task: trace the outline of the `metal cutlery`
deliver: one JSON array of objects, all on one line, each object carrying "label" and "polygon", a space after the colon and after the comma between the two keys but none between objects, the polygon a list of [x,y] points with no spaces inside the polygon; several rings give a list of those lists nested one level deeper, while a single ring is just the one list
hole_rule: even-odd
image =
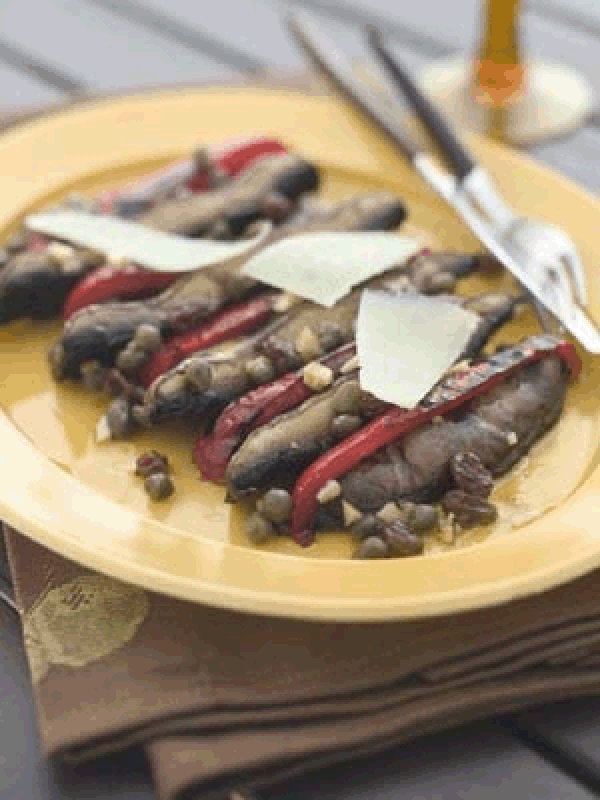
[{"label": "metal cutlery", "polygon": [[[409,161],[424,181],[454,209],[475,236],[496,259],[505,266],[529,293],[540,311],[539,317],[545,327],[558,323],[565,328],[591,353],[600,354],[600,332],[582,308],[586,298],[585,276],[575,247],[567,235],[553,226],[520,217],[504,200],[487,172],[480,166],[451,129],[447,122],[418,89],[408,74],[385,47],[380,33],[371,27],[367,32],[368,44],[378,57],[378,61],[371,59],[368,64],[379,73],[382,92],[375,92],[358,77],[350,61],[306,14],[302,13],[288,18],[288,27],[298,44],[330,84],[382,130]],[[441,148],[450,169],[442,168],[403,131],[396,97],[400,90],[404,94]]]}]

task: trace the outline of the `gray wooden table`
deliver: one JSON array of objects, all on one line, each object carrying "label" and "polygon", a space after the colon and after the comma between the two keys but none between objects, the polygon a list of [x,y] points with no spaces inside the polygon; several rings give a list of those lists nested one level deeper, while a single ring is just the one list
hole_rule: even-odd
[{"label": "gray wooden table", "polygon": [[[471,49],[477,34],[480,0],[426,0],[402,4],[389,0],[219,0],[213,4],[202,0],[0,0],[0,111],[26,109],[66,99],[87,91],[123,90],[152,85],[209,81],[272,69],[300,69],[303,63],[281,25],[281,14],[294,5],[312,9],[352,47],[358,46],[360,28],[368,18],[381,23],[406,61],[414,69],[436,58]],[[273,797],[349,800],[369,795],[380,800],[504,800],[509,796],[531,800],[581,800],[600,796],[600,700],[568,703],[427,738],[382,757],[305,777]],[[144,760],[134,754],[113,758],[72,771],[54,768],[41,755],[18,622],[0,605],[0,800],[150,800],[153,793]],[[531,0],[526,4],[525,35],[529,51],[546,60],[566,62],[584,72],[600,97],[600,0]],[[577,135],[538,147],[532,155],[596,192],[600,186],[600,110]]]}]

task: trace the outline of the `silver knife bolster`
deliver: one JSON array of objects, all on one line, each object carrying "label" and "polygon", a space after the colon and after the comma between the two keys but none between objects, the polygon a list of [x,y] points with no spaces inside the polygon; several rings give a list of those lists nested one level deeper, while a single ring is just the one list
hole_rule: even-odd
[{"label": "silver knife bolster", "polygon": [[485,214],[498,233],[507,229],[516,221],[517,216],[504,200],[489,174],[484,168],[477,166],[461,181],[461,187],[478,209]]},{"label": "silver knife bolster", "polygon": [[452,175],[440,169],[434,161],[425,153],[420,153],[413,160],[414,167],[426,183],[452,207],[479,241],[517,280],[538,301],[559,320],[564,327],[577,338],[582,345],[591,353],[600,354],[600,336],[583,312],[574,305],[567,311],[551,292],[545,291],[543,286],[506,249],[496,236],[495,232],[474,207],[471,199]]}]

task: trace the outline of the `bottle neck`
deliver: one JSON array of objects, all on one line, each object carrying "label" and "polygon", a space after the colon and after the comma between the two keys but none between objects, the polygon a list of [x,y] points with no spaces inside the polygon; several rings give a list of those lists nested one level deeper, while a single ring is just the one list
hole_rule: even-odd
[{"label": "bottle neck", "polygon": [[483,35],[476,59],[474,74],[474,92],[476,101],[492,108],[504,108],[516,100],[522,89],[524,81],[524,70],[521,60],[520,34],[518,20],[522,0],[486,0]]}]

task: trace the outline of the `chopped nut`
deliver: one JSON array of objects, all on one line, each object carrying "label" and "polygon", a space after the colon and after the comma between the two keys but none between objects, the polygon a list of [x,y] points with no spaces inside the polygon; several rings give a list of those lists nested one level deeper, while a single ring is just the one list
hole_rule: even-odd
[{"label": "chopped nut", "polygon": [[136,347],[144,352],[151,353],[159,349],[162,344],[162,337],[160,331],[156,326],[149,324],[141,324],[136,330],[134,338],[134,343]]},{"label": "chopped nut", "polygon": [[317,499],[320,504],[325,504],[331,502],[339,496],[341,492],[341,487],[338,481],[334,480],[329,480],[319,492],[317,496]]},{"label": "chopped nut", "polygon": [[387,524],[391,523],[401,518],[402,513],[396,504],[392,502],[389,502],[380,509],[377,514],[378,519]]},{"label": "chopped nut", "polygon": [[287,490],[275,488],[266,492],[262,499],[261,508],[262,513],[271,521],[276,524],[284,523],[290,516],[292,509],[292,499],[290,494]]},{"label": "chopped nut", "polygon": [[275,534],[273,526],[266,518],[259,513],[255,512],[248,517],[245,524],[245,532],[249,539],[256,544],[264,543]]},{"label": "chopped nut", "polygon": [[321,355],[321,348],[319,340],[315,333],[308,327],[304,327],[294,343],[297,352],[303,362],[308,362],[317,358]]},{"label": "chopped nut", "polygon": [[281,292],[276,298],[273,304],[273,308],[276,313],[285,313],[291,309],[294,306],[302,302],[302,298],[290,292]]},{"label": "chopped nut", "polygon": [[169,465],[167,457],[155,450],[151,450],[140,455],[136,461],[135,474],[142,477],[147,477],[152,474],[157,473],[167,473],[169,470]]},{"label": "chopped nut", "polygon": [[481,497],[488,497],[492,491],[493,485],[493,479],[491,474],[476,453],[472,452],[460,452],[451,459],[450,468],[452,476],[458,488],[469,494],[477,495]]},{"label": "chopped nut", "polygon": [[443,416],[437,415],[432,418],[432,424],[434,425],[438,425],[443,424],[444,420]]},{"label": "chopped nut", "polygon": [[60,265],[57,262],[57,267],[59,267],[61,272],[66,275],[71,274],[77,274],[81,272],[82,266],[82,260],[75,250],[69,257],[65,258]]},{"label": "chopped nut", "polygon": [[107,263],[113,267],[118,268],[123,268],[127,266],[129,262],[128,258],[125,254],[115,251],[107,254]]},{"label": "chopped nut", "polygon": [[144,483],[145,490],[152,500],[159,501],[166,499],[173,494],[175,488],[172,480],[170,476],[163,472],[156,472],[147,476]]},{"label": "chopped nut", "polygon": [[344,527],[350,527],[357,522],[362,518],[362,514],[356,508],[346,501],[342,499],[342,509],[343,513]]},{"label": "chopped nut", "polygon": [[46,249],[46,254],[50,261],[55,264],[62,267],[75,253],[74,248],[69,245],[55,241],[50,243]]},{"label": "chopped nut", "polygon": [[454,543],[455,536],[454,521],[454,514],[449,514],[441,520],[436,536],[445,544],[449,545]]},{"label": "chopped nut", "polygon": [[331,368],[313,361],[305,366],[303,370],[303,378],[306,385],[313,391],[318,392],[322,391],[330,386],[333,380],[333,371]]},{"label": "chopped nut", "polygon": [[360,544],[353,555],[353,559],[376,559],[385,558],[388,554],[389,549],[387,543],[381,538],[377,536],[367,536]]},{"label": "chopped nut", "polygon": [[358,355],[356,355],[351,358],[342,366],[340,370],[340,374],[346,374],[360,368],[360,360]]},{"label": "chopped nut", "polygon": [[506,438],[509,445],[512,446],[516,445],[518,442],[518,437],[516,433],[517,432],[511,431],[507,434]]},{"label": "chopped nut", "polygon": [[109,426],[108,421],[106,416],[102,416],[99,420],[96,426],[95,433],[95,439],[97,443],[101,443],[109,440],[112,438],[111,431]]}]

